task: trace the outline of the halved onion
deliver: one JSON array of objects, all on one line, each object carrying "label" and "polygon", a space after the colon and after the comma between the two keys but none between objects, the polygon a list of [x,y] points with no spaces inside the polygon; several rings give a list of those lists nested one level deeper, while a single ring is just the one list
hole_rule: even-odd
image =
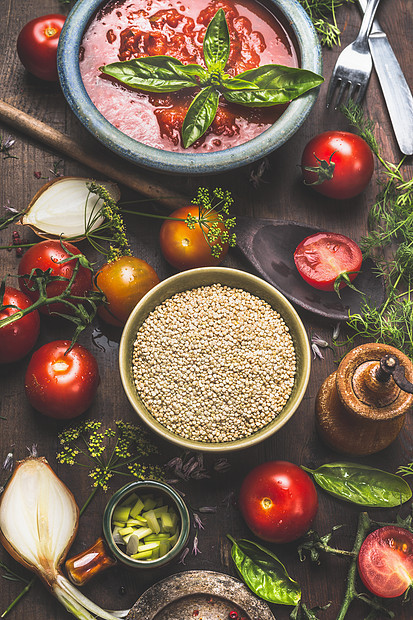
[{"label": "halved onion", "polygon": [[116,616],[102,609],[76,589],[61,572],[61,565],[76,534],[78,526],[79,511],[73,495],[52,470],[44,457],[31,457],[19,462],[12,475],[0,500],[0,540],[7,551],[21,564],[38,575],[49,589],[70,613],[80,620],[93,620],[100,618],[107,620],[117,620]]},{"label": "halved onion", "polygon": [[[87,185],[91,183],[91,179],[79,177],[60,177],[47,182],[34,196],[20,221],[21,224],[30,226],[35,233],[44,238],[50,238],[81,239],[85,237],[86,230],[93,230],[97,228],[103,223],[104,219],[101,213],[103,202],[96,194],[90,193]],[[120,197],[119,187],[113,182],[95,182],[106,188],[117,203]]]}]

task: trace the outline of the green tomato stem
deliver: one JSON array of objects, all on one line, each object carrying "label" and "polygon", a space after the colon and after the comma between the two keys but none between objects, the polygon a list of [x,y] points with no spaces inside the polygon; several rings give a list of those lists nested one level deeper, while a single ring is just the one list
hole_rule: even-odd
[{"label": "green tomato stem", "polygon": [[343,601],[336,620],[343,620],[345,617],[352,602],[358,595],[355,586],[355,582],[357,574],[357,558],[362,544],[371,526],[370,518],[366,512],[363,512],[359,514],[358,527],[352,551],[352,557],[346,581],[346,589]]}]

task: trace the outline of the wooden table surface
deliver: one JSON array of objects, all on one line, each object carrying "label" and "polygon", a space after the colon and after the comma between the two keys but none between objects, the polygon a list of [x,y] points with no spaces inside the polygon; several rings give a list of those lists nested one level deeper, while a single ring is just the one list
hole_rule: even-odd
[{"label": "wooden table surface", "polygon": [[[203,515],[205,527],[199,535],[199,555],[188,554],[186,563],[141,573],[115,567],[94,580],[84,590],[102,607],[117,609],[130,607],[148,586],[173,573],[194,569],[215,570],[235,575],[227,535],[253,538],[243,522],[235,501],[225,501],[231,493],[235,499],[243,476],[254,466],[270,459],[282,459],[312,467],[341,458],[326,447],[317,436],[314,421],[314,400],[321,381],[336,368],[334,351],[327,349],[322,360],[314,360],[307,392],[296,414],[277,434],[256,447],[228,455],[231,470],[206,480],[184,482],[178,486],[192,506],[217,505],[217,513]],[[381,171],[378,163],[370,186],[362,195],[352,200],[338,202],[322,197],[303,186],[298,165],[303,147],[312,136],[327,129],[348,129],[347,121],[339,112],[324,109],[327,83],[339,50],[323,50],[325,83],[309,118],[292,139],[267,159],[270,167],[258,189],[251,184],[249,167],[214,177],[194,178],[167,177],[146,172],[147,178],[183,192],[192,198],[199,185],[231,189],[235,199],[235,215],[294,220],[347,234],[357,240],[367,230],[367,211],[374,200]],[[41,15],[69,10],[55,0],[17,2],[1,0],[0,47],[2,54],[0,88],[2,99],[83,143],[94,146],[94,140],[79,123],[68,107],[58,85],[40,82],[26,73],[18,60],[15,43],[19,31],[28,20]],[[42,416],[30,407],[24,395],[23,378],[28,361],[28,357],[21,362],[0,367],[0,434],[0,459],[13,444],[17,460],[26,457],[27,447],[34,443],[73,492],[79,505],[83,504],[90,492],[90,480],[84,471],[57,464],[55,456],[58,449],[57,434],[65,425]],[[62,161],[60,156],[3,124],[0,133],[4,140],[10,135],[17,141],[11,150],[16,159],[0,159],[0,209],[7,204],[19,210],[24,208],[45,181],[35,177],[35,171],[48,178],[55,162],[63,175],[93,175],[92,171],[67,158]],[[80,337],[98,360],[101,382],[96,399],[84,418],[100,419],[109,427],[115,419],[136,422],[136,417],[121,387],[117,361],[120,332],[97,322]],[[319,617],[334,620],[344,591],[348,561],[325,555],[319,567],[299,562],[295,543],[279,547],[270,545],[302,587],[304,602],[310,606],[332,603]],[[413,66],[409,59],[413,30],[413,0],[383,0],[378,13],[409,83],[413,87]],[[319,490],[319,509],[313,526],[321,533],[327,533],[336,523],[345,525],[336,536],[336,545],[350,550],[356,529],[358,508],[333,499]],[[127,220],[127,231],[135,255],[147,259],[162,279],[174,273],[161,256],[157,238],[159,223],[155,220],[132,217]],[[375,124],[375,134],[384,157],[391,162],[399,162],[400,156],[377,79],[373,72],[364,105]],[[70,617],[38,581],[10,614],[10,618],[30,618],[34,620],[58,620]],[[392,471],[413,460],[412,422],[410,417],[398,439],[380,454],[355,460]],[[114,481],[108,494],[99,493],[81,518],[79,532],[71,552],[83,550],[100,534],[103,509],[112,492],[123,484],[123,479]],[[338,25],[343,29],[342,46],[354,39],[360,23],[360,14],[354,5],[337,10]],[[60,321],[43,318],[40,337],[36,347],[55,339],[71,336],[71,326]],[[309,334],[316,333],[330,341],[334,325],[298,310]],[[4,610],[21,589],[21,584],[3,579],[0,584],[0,611]],[[18,261],[14,251],[1,251],[0,256],[0,276],[17,273]],[[409,620],[413,614],[412,603],[403,606],[392,604],[398,620]],[[249,270],[248,264],[233,250],[223,264]],[[355,602],[347,616],[353,620],[368,616],[367,606]],[[177,448],[165,442],[160,444],[163,462],[180,453]],[[397,509],[371,511],[375,518],[388,520],[395,519]],[[278,606],[273,608],[276,619],[287,620],[292,608]],[[18,566],[1,548],[0,560],[19,571]],[[0,233],[1,246],[10,243],[12,232],[10,228]],[[121,187],[123,200],[140,197]],[[212,470],[214,457],[205,458],[207,470]],[[412,176],[411,158],[406,170],[406,179]],[[96,144],[97,156],[105,157],[105,152]],[[25,231],[25,239],[33,242],[35,237]],[[88,247],[83,243],[80,248],[89,253]]]}]

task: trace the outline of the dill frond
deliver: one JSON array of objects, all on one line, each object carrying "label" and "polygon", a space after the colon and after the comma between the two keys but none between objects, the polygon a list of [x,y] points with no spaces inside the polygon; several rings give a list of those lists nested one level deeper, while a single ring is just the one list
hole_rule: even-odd
[{"label": "dill frond", "polygon": [[386,161],[379,152],[374,135],[374,126],[359,106],[351,102],[342,110],[346,117],[368,143],[382,165],[384,174],[376,199],[369,212],[368,221],[369,232],[361,240],[360,245],[364,256],[369,256],[375,260],[377,274],[384,278],[386,289],[386,300],[382,308],[372,307],[366,299],[359,313],[351,315],[347,322],[352,332],[346,343],[350,344],[358,337],[395,346],[413,360],[413,179],[405,179],[403,175],[404,158],[397,164]]},{"label": "dill frond", "polygon": [[321,44],[331,48],[335,45],[340,45],[340,36],[341,32],[337,24],[336,17],[336,9],[341,6],[348,3],[353,2],[353,0],[298,0],[309,16],[315,28],[319,35]]}]

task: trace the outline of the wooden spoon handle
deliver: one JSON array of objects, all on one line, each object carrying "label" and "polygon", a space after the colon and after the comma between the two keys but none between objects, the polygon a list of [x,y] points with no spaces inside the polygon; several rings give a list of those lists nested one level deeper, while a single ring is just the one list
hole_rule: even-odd
[{"label": "wooden spoon handle", "polygon": [[123,160],[117,158],[108,151],[100,153],[98,147],[91,149],[86,147],[59,131],[5,102],[0,100],[0,120],[36,140],[58,152],[87,166],[108,178],[120,183],[159,203],[171,209],[175,209],[188,203],[188,198],[177,193],[161,185],[147,181],[136,167]]}]

